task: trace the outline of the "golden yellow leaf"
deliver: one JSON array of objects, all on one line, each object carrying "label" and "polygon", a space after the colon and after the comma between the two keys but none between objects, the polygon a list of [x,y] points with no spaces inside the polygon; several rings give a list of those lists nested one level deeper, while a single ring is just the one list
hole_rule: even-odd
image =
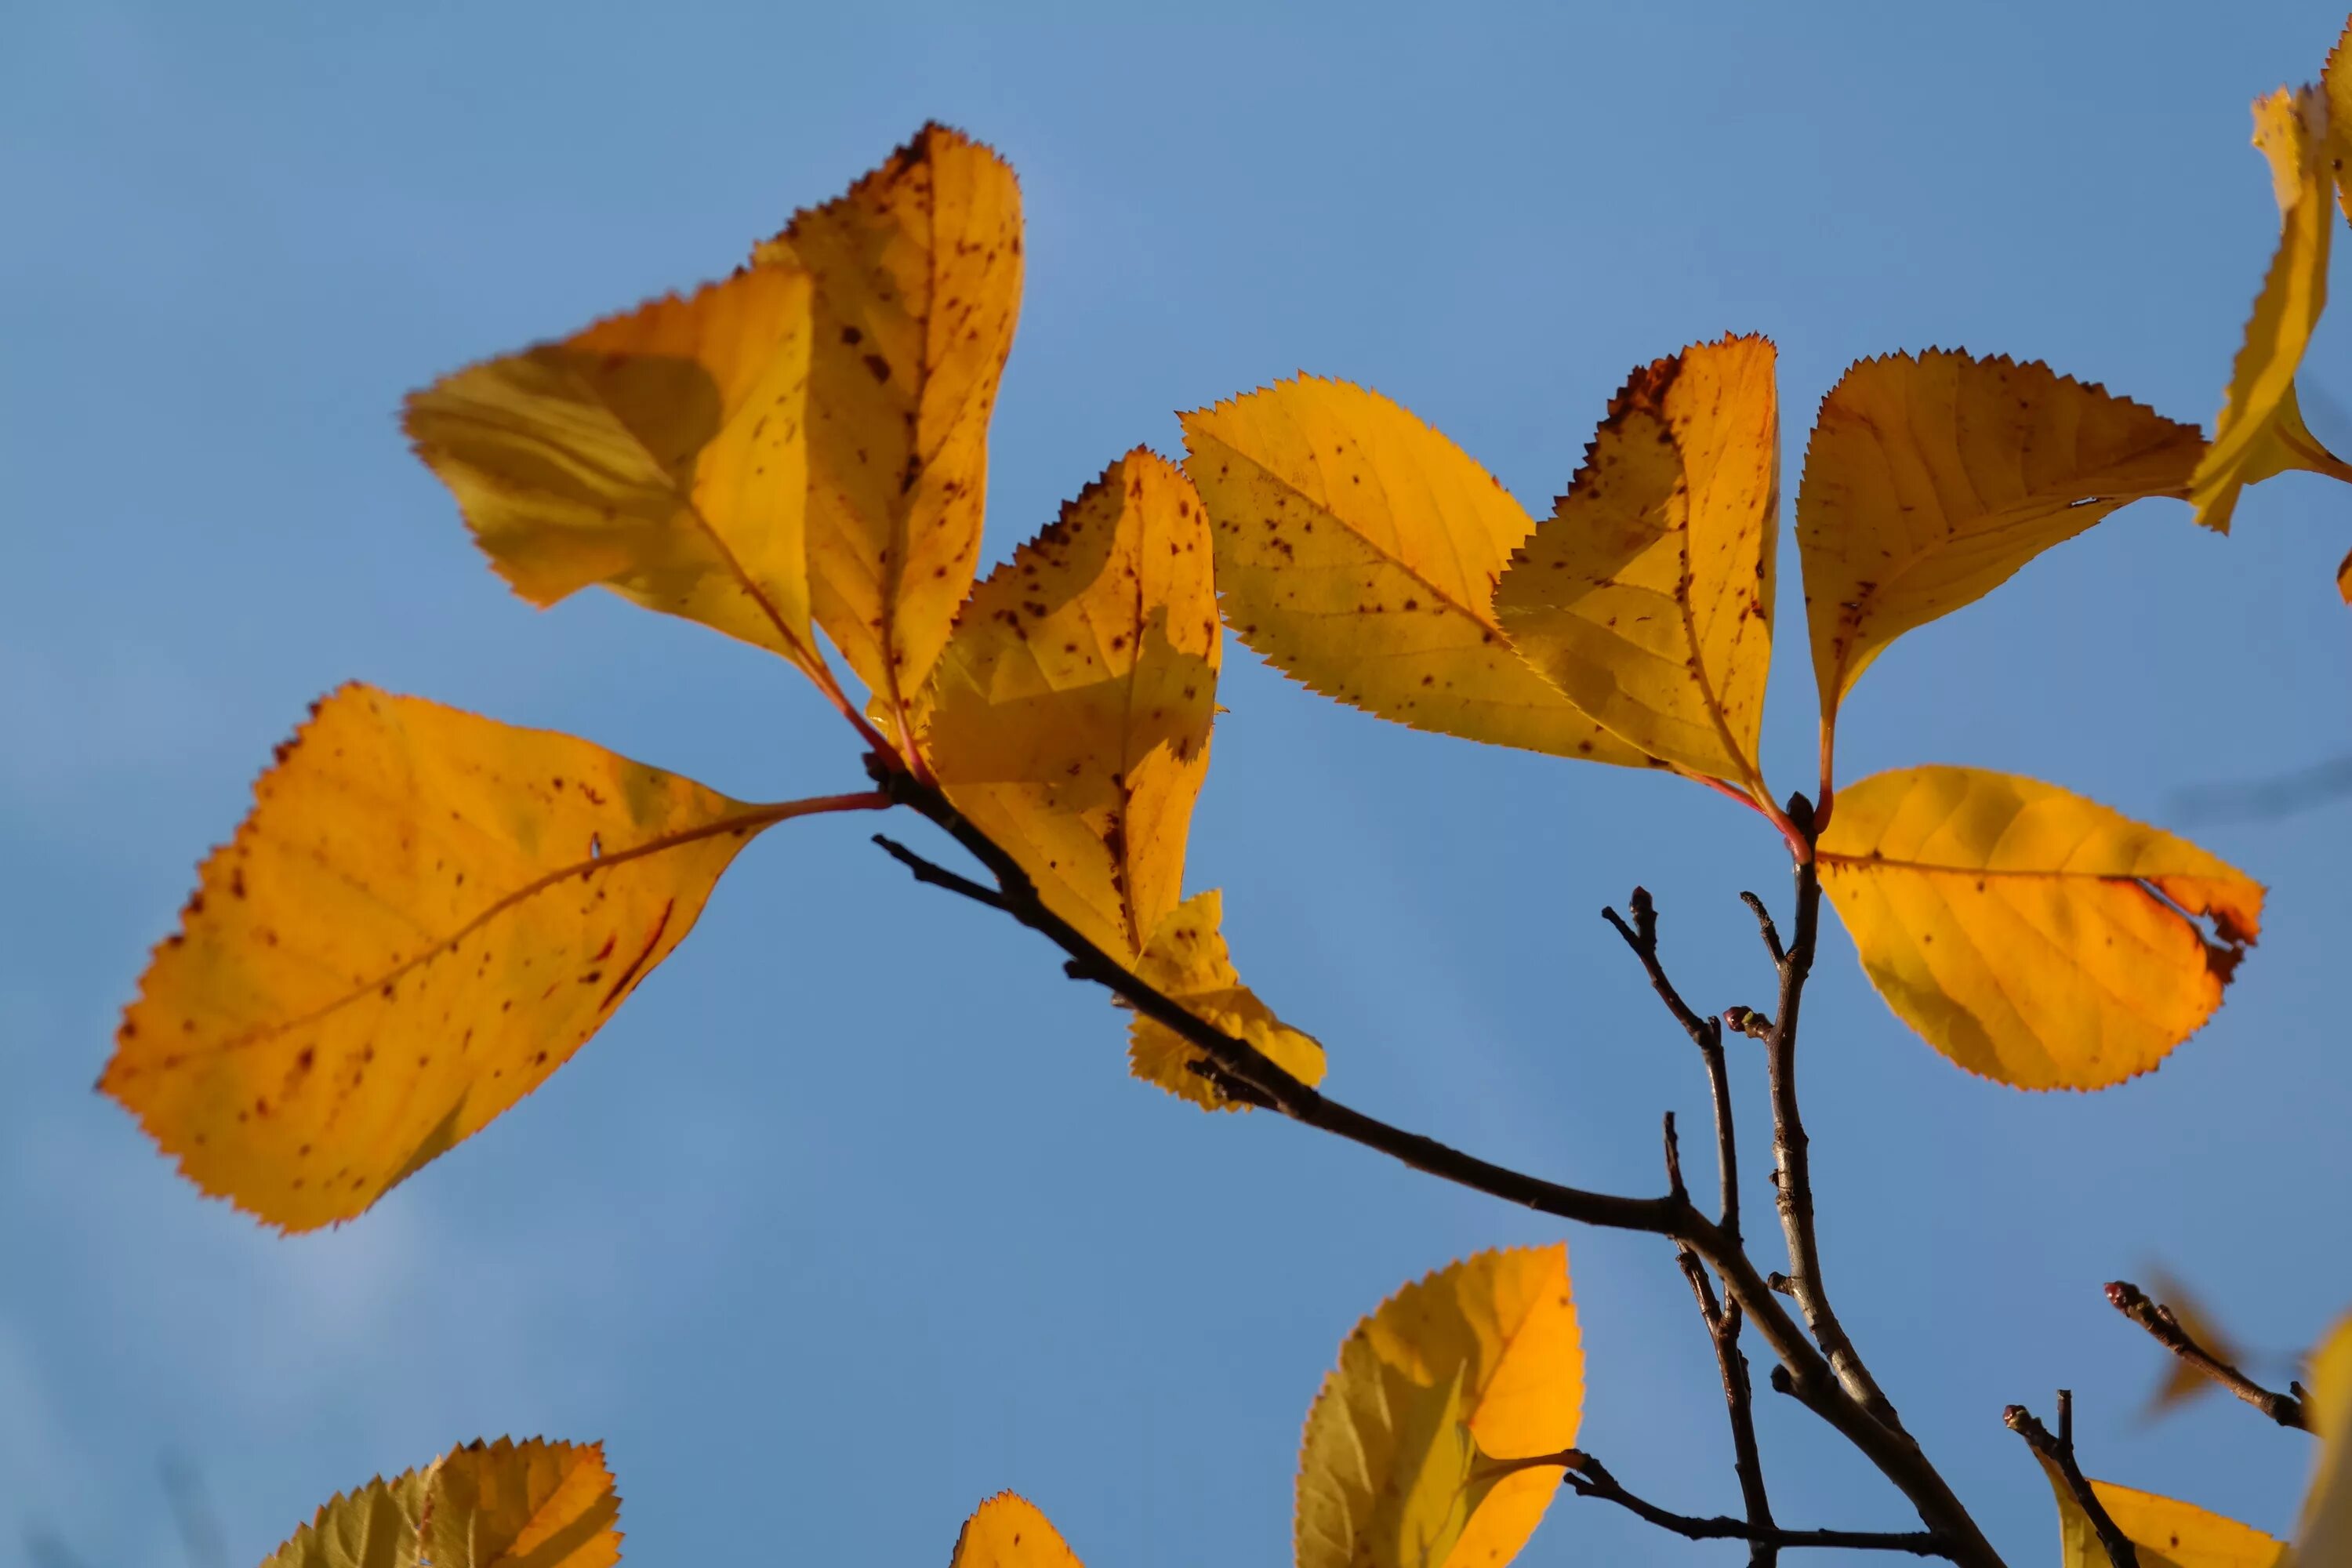
[{"label": "golden yellow leaf", "polygon": [[[2090,1485],[2114,1523],[2136,1547],[2140,1568],[2281,1568],[2285,1547],[2280,1541],[2238,1522],[2178,1500],[2094,1479]],[[2109,1560],[2087,1515],[2075,1501],[2060,1471],[2046,1459],[2042,1462],[2055,1496],[2060,1517],[2063,1568],[2109,1568]]]},{"label": "golden yellow leaf", "polygon": [[1459,447],[1394,402],[1346,383],[1304,377],[1183,415],[1188,471],[1209,510],[1224,616],[1245,644],[1315,690],[1412,727],[1567,756],[1655,764],[1580,710],[1516,653],[1494,615],[1494,588],[1507,559],[1534,529],[1525,509]]},{"label": "golden yellow leaf", "polygon": [[790,263],[812,274],[815,287],[808,417],[810,447],[809,561],[815,617],[887,713],[903,716],[927,679],[975,573],[984,510],[987,428],[1018,313],[1023,276],[1021,203],[1013,173],[992,151],[934,123],[832,203],[799,213],[782,233],[757,248],[755,263]]},{"label": "golden yellow leaf", "polygon": [[1796,510],[1815,670],[1826,725],[1864,669],[1899,636],[1983,597],[2038,554],[2139,498],[2183,495],[2203,445],[2198,430],[2036,363],[1932,350],[1862,361],[1851,367],[1824,400],[1810,443]]},{"label": "golden yellow leaf", "polygon": [[265,1563],[262,1568],[607,1568],[620,1560],[619,1501],[599,1445],[574,1445],[533,1439],[519,1444],[504,1437],[490,1445],[476,1440],[390,1482],[380,1479],[331,1501]]},{"label": "golden yellow leaf", "polygon": [[820,803],[749,805],[565,735],[514,728],[428,702],[349,685],[323,701],[256,786],[257,805],[231,841],[205,860],[179,931],[157,948],[100,1081],[202,1189],[292,1232],[356,1216],[409,1173],[481,1128],[560,1068],[689,931],[716,880],[751,835]]},{"label": "golden yellow leaf", "polygon": [[1042,1511],[1019,1495],[1007,1491],[987,1499],[961,1527],[950,1568],[1081,1568],[1079,1561]]},{"label": "golden yellow leaf", "polygon": [[1778,520],[1779,437],[1772,343],[1751,335],[1692,346],[1636,372],[1611,404],[1580,472],[1504,573],[1495,598],[1496,616],[1527,659],[1588,713],[1643,751],[1679,766],[1763,794],[1757,748],[1769,657]]},{"label": "golden yellow leaf", "polygon": [[2322,89],[2326,100],[2327,141],[2326,154],[2336,189],[2336,198],[2348,220],[2352,220],[2352,187],[2345,184],[2347,166],[2352,163],[2352,18],[2327,56],[2322,73]]},{"label": "golden yellow leaf", "polygon": [[1501,1475],[1481,1458],[1523,1459],[1559,1453],[1574,1444],[1581,1413],[1583,1363],[1563,1245],[1485,1252],[1406,1286],[1351,1332],[1308,1415],[1302,1445],[1295,1531],[1297,1568],[1500,1568],[1524,1547],[1558,1486],[1560,1472],[1547,1466]]},{"label": "golden yellow leaf", "polygon": [[974,591],[939,663],[926,711],[925,751],[951,803],[1028,871],[1045,904],[1107,952],[1130,965],[1179,900],[1190,818],[1206,772],[1221,644],[1206,521],[1192,486],[1176,468],[1140,447],[1124,457]]},{"label": "golden yellow leaf", "polygon": [[[1893,1011],[1963,1068],[2024,1089],[2099,1089],[2149,1070],[2212,1014],[2242,952],[2257,939],[2263,889],[2196,846],[2044,783],[1983,770],[1931,765],[1874,775],[1839,792],[1834,816],[1818,845],[1822,883],[1851,931],[1866,972]],[[2210,918],[2210,939],[2190,917]]]},{"label": "golden yellow leaf", "polygon": [[794,268],[754,267],[684,300],[666,297],[570,337],[467,368],[407,398],[404,424],[419,455],[452,489],[478,544],[518,594],[542,607],[596,583],[655,609],[687,616],[784,656],[815,674],[804,526],[807,455],[803,424],[810,365],[810,280]]},{"label": "golden yellow leaf", "polygon": [[2352,1313],[2338,1321],[2311,1357],[2305,1403],[2321,1448],[2303,1511],[2294,1561],[2306,1568],[2323,1568],[2352,1562]]},{"label": "golden yellow leaf", "polygon": [[2305,469],[2352,481],[2352,468],[2321,446],[2305,426],[2293,382],[2324,305],[2334,216],[2327,204],[2333,167],[2327,95],[2309,87],[2279,90],[2254,103],[2255,144],[2268,159],[2282,224],[2280,241],[2244,333],[2211,446],[2195,470],[2190,496],[2199,521],[2226,533],[2241,488],[2292,469]]},{"label": "golden yellow leaf", "polygon": [[[1156,929],[1136,968],[1139,977],[1203,1020],[1250,1045],[1310,1088],[1319,1083],[1326,1072],[1325,1052],[1316,1038],[1282,1023],[1238,978],[1221,931],[1222,893],[1212,890],[1198,894],[1170,911]],[[1139,1015],[1130,1026],[1130,1063],[1132,1073],[1207,1110],[1247,1109],[1194,1069],[1205,1054],[1162,1024]]]}]

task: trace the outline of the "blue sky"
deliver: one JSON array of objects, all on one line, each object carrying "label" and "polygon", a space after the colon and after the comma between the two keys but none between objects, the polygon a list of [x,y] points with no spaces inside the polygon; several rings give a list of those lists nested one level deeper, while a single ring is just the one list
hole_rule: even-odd
[{"label": "blue sky", "polygon": [[[91,1568],[180,1560],[161,1464],[193,1464],[236,1562],[256,1562],[328,1494],[480,1434],[606,1439],[635,1560],[942,1561],[966,1511],[1006,1486],[1035,1499],[1097,1568],[1284,1559],[1299,1420],[1344,1331],[1401,1281],[1481,1247],[1550,1240],[1553,1226],[1263,1116],[1207,1119],[1122,1078],[1119,1017],[1035,940],[898,875],[849,820],[789,824],[748,853],[683,951],[545,1090],[346,1229],[284,1241],[184,1186],[91,1084],[143,959],[304,703],[351,677],[587,737],[756,799],[855,786],[852,752],[796,675],[749,648],[598,595],[537,615],[506,595],[394,428],[399,395],[446,370],[712,275],[935,116],[992,141],[1022,171],[1029,224],[1027,303],[994,427],[988,552],[997,557],[1133,442],[1178,449],[1171,413],[1303,368],[1373,384],[1446,429],[1540,510],[1631,365],[1730,328],[1777,337],[1790,495],[1811,407],[1853,357],[1936,343],[2040,358],[2187,418],[2210,419],[2275,226],[2246,102],[2315,70],[2342,17],[2317,5],[1745,6],[1004,8],[537,5],[314,8],[15,3],[0,53],[0,464],[10,562],[0,596],[0,1562],[54,1539]],[[2134,1419],[2157,1354],[2100,1300],[2099,1282],[2168,1262],[2251,1343],[2284,1355],[2352,1297],[2341,990],[2352,860],[2345,805],[2194,831],[2273,888],[2269,929],[2219,1019],[2154,1076],[2099,1096],[2028,1097],[1963,1076],[1905,1031],[1868,990],[1842,933],[1827,938],[1803,1063],[1832,1290],[1904,1415],[2014,1562],[2048,1560],[2050,1500],[1999,1409],[2074,1386],[2092,1471],[2283,1528],[2304,1481],[2301,1440],[2217,1400],[2152,1429]],[[1650,1192],[1660,1110],[1702,1110],[1698,1068],[1595,913],[1641,880],[1659,896],[1674,968],[1705,1005],[1767,1000],[1739,888],[1785,900],[1785,858],[1753,819],[1685,784],[1423,737],[1320,702],[1230,647],[1216,764],[1197,825],[1191,885],[1224,887],[1235,956],[1261,994],[1329,1046],[1334,1089],[1364,1108],[1563,1180]],[[2251,495],[2225,542],[2167,502],[2135,507],[1880,660],[1845,710],[1844,772],[1942,760],[2019,770],[2177,826],[2182,793],[2342,755],[2352,626],[2329,581],[2352,536],[2346,491],[2296,476]],[[1698,1513],[1738,1506],[1706,1346],[1662,1242],[1570,1234],[1591,1370],[1584,1443],[1637,1490]],[[1798,1409],[1763,1394],[1767,1465],[1784,1521],[1901,1528],[1902,1501]],[[1732,1562],[1565,1498],[1524,1562]],[[1810,781],[1812,702],[1791,546],[1765,761],[1783,791]],[[2352,439],[2352,328],[2325,323],[2305,381],[2322,436]],[[1751,1133],[1763,1127],[1759,1062],[1736,1069]]]}]

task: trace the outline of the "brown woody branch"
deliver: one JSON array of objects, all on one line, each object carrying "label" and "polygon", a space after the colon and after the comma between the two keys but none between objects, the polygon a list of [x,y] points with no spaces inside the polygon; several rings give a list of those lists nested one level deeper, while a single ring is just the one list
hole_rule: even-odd
[{"label": "brown woody branch", "polygon": [[2308,1410],[2297,1393],[2276,1393],[2254,1382],[2241,1370],[2199,1342],[2180,1322],[2171,1309],[2148,1298],[2135,1283],[2118,1280],[2105,1287],[2110,1303],[2181,1360],[2284,1427],[2311,1431]]},{"label": "brown woody branch", "polygon": [[2004,1423],[2020,1435],[2036,1454],[2058,1471],[2071,1496],[2088,1519],[2113,1568],[2139,1568],[2137,1549],[2113,1520],[2078,1465],[2074,1446],[2071,1390],[2061,1389],[2056,1394],[2061,1432],[2055,1436],[2023,1405],[2011,1405],[2004,1409]]},{"label": "brown woody branch", "polygon": [[1573,1459],[1565,1471],[1566,1483],[1580,1495],[1612,1502],[1650,1523],[1691,1540],[1738,1540],[1750,1543],[1752,1562],[1758,1551],[1776,1554],[1783,1548],[1834,1548],[1906,1552],[1924,1557],[1952,1555],[1946,1542],[1931,1531],[1889,1532],[1817,1529],[1788,1530],[1721,1516],[1705,1517],[1676,1514],[1628,1491],[1596,1458],[1572,1449],[1559,1458]]},{"label": "brown woody branch", "polygon": [[1554,1183],[1489,1163],[1423,1135],[1403,1131],[1322,1095],[1241,1039],[1226,1034],[1140,979],[1048,908],[1018,861],[957,813],[940,790],[877,759],[868,762],[877,787],[945,832],[992,873],[1003,912],[1055,943],[1068,958],[1064,969],[1072,978],[1097,984],[1202,1052],[1216,1073],[1246,1087],[1266,1109],[1382,1153],[1421,1172],[1554,1217],[1598,1226],[1646,1232],[1676,1240],[1706,1260],[1781,1363],[1777,1377],[1876,1466],[1910,1500],[1945,1554],[1965,1568],[2003,1568],[2002,1562],[1955,1494],[1906,1433],[1887,1425],[1846,1393],[1837,1372],[1776,1299],[1738,1243],[1681,1195],[1642,1198],[1599,1193]]}]

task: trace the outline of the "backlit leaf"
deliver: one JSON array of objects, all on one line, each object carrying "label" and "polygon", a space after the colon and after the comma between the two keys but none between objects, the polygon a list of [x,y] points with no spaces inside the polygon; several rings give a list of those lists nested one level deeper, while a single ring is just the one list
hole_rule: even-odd
[{"label": "backlit leaf", "polygon": [[[2178,1500],[2094,1479],[2090,1486],[2119,1531],[2134,1543],[2141,1568],[2279,1568],[2286,1547],[2278,1540],[2238,1522]],[[2061,1472],[2046,1459],[2042,1464],[2056,1499],[2061,1524],[2062,1568],[2110,1568],[2109,1559],[2087,1515],[2076,1502]]]},{"label": "backlit leaf", "polygon": [[2324,305],[2335,214],[2330,210],[2331,159],[2328,95],[2309,87],[2278,90],[2254,103],[2255,142],[2269,163],[2281,218],[2281,238],[2242,338],[2212,445],[2195,471],[2191,497],[2199,521],[2226,532],[2242,487],[2292,469],[2307,469],[2352,481],[2352,469],[2320,445],[2305,425],[2293,383]]},{"label": "backlit leaf", "polygon": [[1007,1491],[986,1500],[961,1527],[950,1568],[1080,1568],[1079,1561],[1042,1511],[1019,1495]]},{"label": "backlit leaf", "polygon": [[689,931],[716,880],[749,837],[799,807],[749,805],[565,735],[510,727],[429,702],[350,685],[325,700],[256,786],[256,805],[233,839],[205,860],[179,931],[157,948],[100,1081],[202,1189],[295,1232],[357,1215],[415,1169],[478,1130],[556,1070]]},{"label": "backlit leaf", "polygon": [[607,1568],[620,1560],[619,1502],[599,1446],[500,1438],[494,1444],[470,1443],[389,1482],[380,1479],[329,1503],[263,1564],[263,1568]]},{"label": "backlit leaf", "polygon": [[[1310,1087],[1319,1083],[1327,1071],[1324,1049],[1312,1037],[1283,1024],[1238,978],[1221,931],[1222,893],[1212,890],[1198,894],[1171,911],[1158,926],[1136,970],[1139,977],[1203,1020],[1251,1044],[1277,1065]],[[1130,1026],[1130,1064],[1133,1074],[1209,1110],[1246,1109],[1244,1102],[1231,1098],[1193,1068],[1204,1061],[1204,1053],[1161,1023],[1139,1016]]]},{"label": "backlit leaf", "polygon": [[1130,965],[1179,900],[1191,814],[1206,773],[1221,645],[1206,521],[1190,482],[1172,466],[1140,447],[1115,463],[1047,528],[975,589],[940,661],[927,712],[926,752],[952,804],[1027,870],[1046,904],[1100,947]]},{"label": "backlit leaf", "polygon": [[2305,1568],[2318,1568],[2352,1562],[2352,1313],[2340,1320],[2311,1357],[2305,1400],[2321,1448],[2302,1516],[2295,1561]]},{"label": "backlit leaf", "polygon": [[755,262],[803,268],[815,280],[808,425],[810,443],[809,557],[815,617],[887,713],[903,713],[928,678],[976,571],[984,506],[987,429],[1018,312],[1023,278],[1021,200],[1013,171],[992,150],[933,123],[833,203],[799,213],[782,233],[757,248]]},{"label": "backlit leaf", "polygon": [[[2241,955],[2258,935],[2263,888],[2196,846],[2044,783],[1984,770],[1935,765],[1881,773],[1843,790],[1819,846],[1822,883],[1845,922],[1873,984],[1898,1016],[1963,1068],[2021,1088],[2098,1089],[2149,1070],[2212,1014]],[[2191,916],[2210,921],[2210,938]]]},{"label": "backlit leaf", "polygon": [[347,1494],[340,1494],[320,1508],[312,1521],[301,1527],[262,1563],[262,1568],[416,1568],[425,1497],[435,1467],[408,1471],[390,1481],[378,1478]]},{"label": "backlit leaf", "polygon": [[1779,438],[1772,343],[1752,336],[1693,346],[1636,372],[1614,399],[1574,482],[1506,570],[1494,601],[1496,617],[1524,656],[1581,709],[1645,752],[1690,770],[1761,791],[1757,745],[1769,661],[1778,510]]},{"label": "backlit leaf", "polygon": [[1309,1414],[1302,1444],[1295,1536],[1297,1568],[1498,1568],[1517,1554],[1541,1519],[1560,1478],[1549,1466],[1502,1475],[1480,1458],[1528,1458],[1562,1452],[1575,1443],[1580,1415],[1584,1366],[1562,1245],[1485,1252],[1405,1287],[1351,1332]]},{"label": "backlit leaf", "polygon": [[1412,727],[1551,753],[1633,764],[1652,762],[1587,715],[1517,656],[1494,615],[1494,588],[1507,559],[1534,529],[1525,509],[1459,447],[1394,402],[1346,383],[1303,377],[1181,416],[1189,451],[1185,466],[1209,510],[1224,616],[1244,643],[1314,690]]},{"label": "backlit leaf", "polygon": [[2199,431],[2036,363],[1935,351],[1861,361],[1850,368],[1824,400],[1809,447],[1796,510],[1817,685],[1827,721],[1866,667],[1899,636],[1983,597],[2042,552],[2083,531],[2124,504],[2150,496],[2182,496],[2203,446]]},{"label": "backlit leaf", "polygon": [[2352,167],[2352,19],[2348,19],[2345,28],[2325,61],[2321,84],[2326,101],[2328,147],[2326,153],[2335,179],[2336,198],[2348,220],[2352,220],[2352,187],[2345,184],[2347,169]]},{"label": "backlit leaf", "polygon": [[542,607],[596,583],[650,607],[700,621],[814,669],[805,537],[806,446],[803,426],[810,364],[810,280],[791,268],[762,266],[683,299],[665,298],[572,336],[465,369],[408,397],[404,423],[419,454],[453,490],[478,542],[518,594]]}]

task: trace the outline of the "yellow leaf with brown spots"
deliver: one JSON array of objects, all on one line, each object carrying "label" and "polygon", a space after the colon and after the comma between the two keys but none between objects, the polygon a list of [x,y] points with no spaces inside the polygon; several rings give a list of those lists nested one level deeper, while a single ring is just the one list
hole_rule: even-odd
[{"label": "yellow leaf with brown spots", "polygon": [[1772,343],[1751,335],[1692,346],[1637,371],[1615,397],[1570,489],[1505,570],[1494,601],[1496,617],[1524,657],[1585,711],[1649,754],[1763,795],[1757,748],[1770,653],[1778,514],[1779,437]]},{"label": "yellow leaf with brown spots", "polygon": [[1221,645],[1206,519],[1192,486],[1176,468],[1140,447],[1114,463],[1047,528],[975,589],[939,663],[925,714],[925,751],[952,805],[1026,869],[1047,906],[1129,966],[1179,900],[1191,815],[1206,773]]},{"label": "yellow leaf with brown spots", "polygon": [[1939,350],[1861,361],[1850,368],[1824,400],[1811,439],[1796,510],[1817,685],[1825,725],[1865,668],[1899,636],[1985,596],[2041,552],[2082,532],[2120,507],[2148,496],[2183,496],[2202,448],[2200,433],[2096,386],[2058,375],[2044,365]]},{"label": "yellow leaf with brown spots", "polygon": [[1597,722],[1517,655],[1495,616],[1494,589],[1507,562],[1535,526],[1521,505],[1454,443],[1392,401],[1346,383],[1306,376],[1183,415],[1188,471],[1209,510],[1224,618],[1247,645],[1310,689],[1405,725],[1469,739],[1631,765],[1657,764]]},{"label": "yellow leaf with brown spots", "polygon": [[300,1231],[356,1216],[412,1172],[481,1128],[559,1068],[689,931],[717,879],[750,836],[810,805],[749,805],[565,735],[515,728],[435,704],[352,684],[326,699],[256,786],[256,805],[231,841],[205,860],[179,931],[156,949],[99,1087],[124,1105],[196,1185],[285,1230]]},{"label": "yellow leaf with brown spots", "polygon": [[[1222,895],[1214,889],[1198,894],[1171,910],[1157,927],[1136,969],[1139,977],[1204,1021],[1247,1043],[1309,1088],[1320,1083],[1326,1072],[1325,1052],[1316,1038],[1282,1023],[1238,978],[1221,931]],[[1160,1022],[1139,1016],[1130,1026],[1130,1067],[1134,1074],[1207,1110],[1248,1109],[1196,1068],[1205,1064],[1205,1054]]]},{"label": "yellow leaf with brown spots", "polygon": [[2294,1562],[2311,1568],[2352,1562],[2352,1313],[2341,1318],[2309,1357],[2305,1403],[2320,1448],[2303,1510]]},{"label": "yellow leaf with brown spots", "polygon": [[2024,1089],[2100,1089],[2150,1070],[2218,1008],[2239,960],[2259,935],[2263,887],[2192,844],[2047,784],[1984,770],[1931,765],[1876,774],[1842,791],[1818,847],[1821,880],[1853,937],[1866,973],[1895,1014],[1967,1070]]},{"label": "yellow leaf with brown spots", "polygon": [[1404,1287],[1349,1334],[1308,1415],[1302,1445],[1295,1527],[1295,1561],[1302,1568],[1501,1568],[1526,1544],[1558,1487],[1560,1471],[1549,1466],[1513,1469],[1505,1462],[1559,1454],[1575,1444],[1583,1394],[1583,1360],[1563,1245],[1484,1252]]},{"label": "yellow leaf with brown spots", "polygon": [[780,654],[814,673],[805,532],[807,453],[803,425],[810,366],[810,280],[791,268],[763,266],[685,298],[664,298],[572,336],[464,369],[408,397],[404,422],[419,455],[453,490],[470,530],[496,569],[523,598],[545,607],[590,584],[603,584],[646,606],[691,618]]},{"label": "yellow leaf with brown spots", "polygon": [[[2090,1486],[2117,1528],[2136,1547],[2140,1568],[2284,1568],[2284,1543],[2246,1525],[2176,1500],[2093,1479]],[[2056,1499],[2060,1517],[2063,1568],[2110,1568],[2109,1560],[2094,1527],[2057,1468],[2045,1459],[2042,1465]]]},{"label": "yellow leaf with brown spots", "polygon": [[1021,201],[1012,169],[990,149],[933,123],[833,203],[799,213],[781,235],[757,247],[755,262],[793,264],[815,279],[809,414],[809,557],[815,617],[887,715],[906,714],[929,677],[975,574],[984,510],[987,429],[1018,314],[1023,279]]},{"label": "yellow leaf with brown spots", "polygon": [[961,1527],[950,1568],[1081,1568],[1079,1561],[1042,1511],[1019,1495],[1007,1491],[986,1500]]},{"label": "yellow leaf with brown spots", "polygon": [[519,1444],[503,1436],[494,1444],[475,1441],[388,1482],[379,1479],[330,1502],[263,1564],[263,1568],[607,1568],[620,1560],[619,1501],[599,1445],[576,1445],[533,1439]]},{"label": "yellow leaf with brown spots", "polygon": [[2281,219],[2280,239],[2242,341],[2212,444],[2195,471],[2190,496],[2200,521],[2226,533],[2242,488],[2296,468],[2352,481],[2352,469],[2311,436],[2300,413],[2294,379],[2324,307],[2335,216],[2328,204],[2336,140],[2344,133],[2330,128],[2329,98],[2344,91],[2332,54],[2328,89],[2280,89],[2254,103],[2254,143],[2268,160]]}]

